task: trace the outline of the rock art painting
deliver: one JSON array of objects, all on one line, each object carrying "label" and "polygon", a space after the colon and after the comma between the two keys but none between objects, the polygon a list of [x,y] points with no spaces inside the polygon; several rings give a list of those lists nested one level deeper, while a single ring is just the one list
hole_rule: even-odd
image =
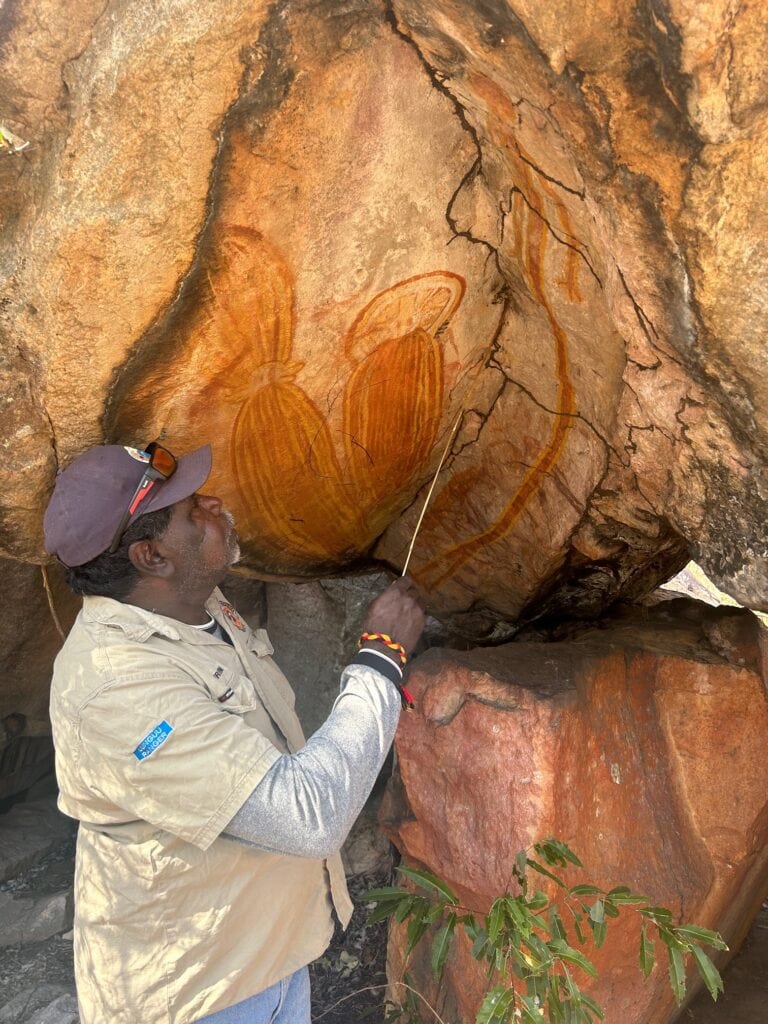
[{"label": "rock art painting", "polygon": [[[530,465],[496,519],[483,529],[440,552],[415,571],[418,579],[427,589],[436,589],[477,554],[509,533],[545,477],[561,458],[578,407],[570,371],[569,344],[566,331],[559,321],[548,293],[553,284],[561,290],[566,301],[579,303],[583,300],[579,289],[580,253],[566,207],[549,182],[533,173],[531,161],[511,130],[497,127],[491,134],[493,142],[502,148],[509,159],[519,186],[511,189],[506,215],[512,231],[514,256],[532,296],[545,312],[553,343],[553,355],[556,378],[556,406],[549,435],[543,447],[532,457]],[[548,225],[553,213],[566,238],[575,240],[573,245],[566,245],[562,273],[553,283],[546,280],[545,258],[552,239]],[[443,501],[426,522],[427,530],[436,517],[446,515],[446,505],[465,496],[477,477],[477,468],[467,468],[453,477]],[[489,81],[478,76],[475,86],[478,93],[494,102],[499,126],[514,121],[514,111],[508,98]]]},{"label": "rock art painting", "polygon": [[[0,166],[9,197],[3,219],[0,327],[7,342],[1,372],[9,399],[0,412],[9,441],[0,490],[0,554],[27,561],[44,560],[39,525],[56,470],[89,445],[121,439],[138,444],[159,433],[178,451],[212,440],[217,471],[211,482],[233,508],[243,531],[244,568],[259,574],[306,577],[403,562],[431,475],[460,408],[465,413],[411,563],[434,615],[487,614],[487,628],[515,628],[553,608],[596,613],[618,599],[642,597],[691,555],[739,602],[760,608],[766,603],[764,349],[758,339],[765,275],[759,249],[765,121],[756,77],[762,42],[748,5],[729,22],[714,3],[693,20],[680,10],[661,23],[635,5],[607,4],[594,11],[520,4],[309,2],[233,7],[222,2],[161,4],[150,32],[129,17],[100,18],[98,5],[77,3],[65,16],[37,19],[28,0],[19,0],[20,16],[3,23],[0,73],[19,103],[7,126],[31,144]],[[723,76],[711,54],[733,36],[733,75]]]},{"label": "rock art painting", "polygon": [[[279,551],[281,567],[337,565],[363,554],[421,482],[445,418],[445,395],[458,373],[450,327],[466,290],[465,279],[453,272],[437,270],[401,280],[374,296],[354,318],[339,346],[340,381],[324,409],[299,381],[307,366],[294,355],[294,285],[289,265],[279,250],[251,228],[226,224],[217,230],[211,257],[196,276],[200,286],[190,315],[184,319],[177,360],[171,360],[173,388],[168,388],[169,360],[163,347],[116,416],[122,432],[136,433],[153,420],[161,437],[185,436],[185,443],[212,439],[218,453],[216,479],[234,508],[253,555],[263,563]],[[212,419],[221,424],[214,433]]]}]

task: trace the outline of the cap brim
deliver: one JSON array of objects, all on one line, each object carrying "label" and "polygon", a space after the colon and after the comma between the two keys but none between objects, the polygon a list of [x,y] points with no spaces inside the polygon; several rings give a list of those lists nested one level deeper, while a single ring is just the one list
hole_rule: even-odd
[{"label": "cap brim", "polygon": [[141,505],[141,515],[165,508],[192,495],[202,487],[210,475],[212,463],[212,453],[210,445],[206,445],[184,456],[178,457],[176,471],[169,480],[156,484],[153,489],[155,493],[150,496],[145,505]]}]

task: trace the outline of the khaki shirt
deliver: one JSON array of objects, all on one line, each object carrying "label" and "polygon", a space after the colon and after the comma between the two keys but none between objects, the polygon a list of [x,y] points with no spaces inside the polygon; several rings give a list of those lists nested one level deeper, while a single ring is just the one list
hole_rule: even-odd
[{"label": "khaki shirt", "polygon": [[217,590],[205,607],[233,638],[234,648],[204,631],[108,598],[88,597],[55,663],[50,705],[62,812],[79,820],[75,889],[75,964],[82,1024],[188,1024],[256,994],[322,954],[333,932],[331,903],[346,926],[352,910],[339,855],[324,861],[267,853],[220,835],[225,827],[282,752],[296,752],[304,743],[290,686],[271,658],[272,649],[264,630],[252,631]]}]

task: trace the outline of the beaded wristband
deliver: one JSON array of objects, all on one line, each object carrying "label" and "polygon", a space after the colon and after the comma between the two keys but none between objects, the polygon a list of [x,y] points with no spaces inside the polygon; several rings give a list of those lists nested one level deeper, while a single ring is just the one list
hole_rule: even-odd
[{"label": "beaded wristband", "polygon": [[396,687],[400,696],[403,709],[412,710],[414,706],[413,697],[403,684],[400,675],[400,670],[394,660],[389,658],[385,654],[364,647],[359,652],[353,664],[360,664],[372,668],[381,673]]},{"label": "beaded wristband", "polygon": [[363,632],[361,635],[359,646],[362,646],[364,642],[378,641],[382,643],[390,649],[398,653],[402,665],[405,665],[407,661],[407,655],[404,647],[400,644],[394,641],[388,634]]}]

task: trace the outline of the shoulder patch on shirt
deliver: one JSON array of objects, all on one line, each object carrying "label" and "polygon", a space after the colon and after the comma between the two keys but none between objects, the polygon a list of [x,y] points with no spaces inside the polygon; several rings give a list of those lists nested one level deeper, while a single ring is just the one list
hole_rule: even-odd
[{"label": "shoulder patch on shirt", "polygon": [[242,618],[233,607],[233,606],[225,602],[221,602],[220,605],[221,610],[227,619],[240,631],[244,631],[246,627],[245,623]]},{"label": "shoulder patch on shirt", "polygon": [[134,751],[134,755],[138,761],[142,761],[148,757],[165,742],[168,737],[173,730],[173,726],[164,720],[155,726],[151,731],[138,745]]}]

